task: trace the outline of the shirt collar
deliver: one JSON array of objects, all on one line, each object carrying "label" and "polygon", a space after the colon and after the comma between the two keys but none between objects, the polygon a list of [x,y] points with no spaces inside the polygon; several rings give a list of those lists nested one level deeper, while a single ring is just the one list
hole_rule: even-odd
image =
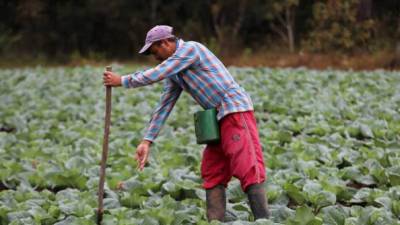
[{"label": "shirt collar", "polygon": [[175,53],[178,49],[178,48],[185,42],[181,39],[176,39],[176,50]]}]

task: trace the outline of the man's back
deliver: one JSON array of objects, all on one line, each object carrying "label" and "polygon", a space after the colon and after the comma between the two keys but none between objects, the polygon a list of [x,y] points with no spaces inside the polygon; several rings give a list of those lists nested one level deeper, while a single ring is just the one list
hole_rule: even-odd
[{"label": "man's back", "polygon": [[[192,64],[171,78],[172,81],[180,86],[184,90],[190,93],[195,100],[205,109],[213,108],[217,108],[218,112],[218,120],[229,113],[252,110],[253,108],[251,100],[247,93],[235,81],[229,72],[219,59],[209,50],[203,45],[197,42],[191,41],[186,42],[180,39],[177,44],[177,49],[175,53],[172,57],[178,60],[193,60]],[[184,54],[187,52],[193,52],[193,54]],[[195,59],[184,59],[188,57]]]}]

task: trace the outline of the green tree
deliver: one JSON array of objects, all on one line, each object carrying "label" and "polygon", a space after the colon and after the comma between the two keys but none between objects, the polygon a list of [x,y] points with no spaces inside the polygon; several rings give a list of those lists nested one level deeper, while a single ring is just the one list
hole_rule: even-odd
[{"label": "green tree", "polygon": [[399,15],[397,29],[396,39],[395,50],[393,63],[392,67],[400,67],[400,17]]},{"label": "green tree", "polygon": [[313,15],[312,26],[315,28],[309,33],[309,38],[306,42],[306,46],[310,49],[316,51],[330,51],[340,49],[348,52],[360,47],[366,47],[371,42],[375,28],[375,22],[372,18],[360,20],[357,19],[360,0],[324,0],[315,3],[313,7]]},{"label": "green tree", "polygon": [[267,9],[266,12],[266,18],[270,23],[270,28],[281,37],[281,38],[287,45],[290,52],[294,52],[295,48],[295,25],[296,13],[298,9],[299,4],[299,0],[268,0],[266,4]]},{"label": "green tree", "polygon": [[214,0],[210,2],[210,9],[212,18],[212,22],[214,30],[215,31],[218,44],[224,53],[229,53],[229,50],[237,44],[239,40],[239,32],[242,27],[245,16],[246,10],[248,6],[248,0],[231,0],[227,1],[219,0]]}]

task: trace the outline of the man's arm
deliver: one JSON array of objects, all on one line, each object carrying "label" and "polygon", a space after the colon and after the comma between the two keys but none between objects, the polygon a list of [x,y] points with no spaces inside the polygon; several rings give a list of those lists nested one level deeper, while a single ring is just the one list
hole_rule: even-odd
[{"label": "man's arm", "polygon": [[151,143],[155,140],[159,133],[162,127],[174,106],[182,91],[182,88],[180,87],[170,79],[165,80],[164,90],[159,104],[156,109],[153,113],[151,118],[150,123],[145,135],[144,139],[138,147],[136,151],[135,157],[138,162],[138,168],[142,170],[147,161]]},{"label": "man's arm", "polygon": [[178,49],[173,55],[163,62],[154,68],[148,69],[149,70],[135,72],[135,73],[130,75],[122,76],[121,81],[123,86],[127,88],[134,88],[151,84],[158,81],[162,80],[176,74],[192,65],[194,63],[199,59],[199,57],[194,46],[187,44]]},{"label": "man's arm", "polygon": [[170,113],[174,106],[182,91],[181,87],[173,81],[169,79],[165,81],[163,93],[160,99],[160,103],[154,111],[151,118],[150,123],[144,138],[145,140],[154,141],[158,134],[162,126],[165,122]]}]

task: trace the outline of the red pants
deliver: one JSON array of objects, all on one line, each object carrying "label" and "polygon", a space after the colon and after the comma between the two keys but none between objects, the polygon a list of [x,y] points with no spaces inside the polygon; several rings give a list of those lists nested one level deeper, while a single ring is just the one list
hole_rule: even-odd
[{"label": "red pants", "polygon": [[201,167],[201,173],[203,180],[203,186],[206,190],[220,184],[226,187],[228,183],[233,176],[239,179],[241,183],[242,190],[246,191],[247,187],[253,184],[265,182],[266,177],[263,156],[253,111],[248,111],[229,114],[219,121],[221,139],[219,143],[211,144],[207,145],[203,153],[203,157]]}]

